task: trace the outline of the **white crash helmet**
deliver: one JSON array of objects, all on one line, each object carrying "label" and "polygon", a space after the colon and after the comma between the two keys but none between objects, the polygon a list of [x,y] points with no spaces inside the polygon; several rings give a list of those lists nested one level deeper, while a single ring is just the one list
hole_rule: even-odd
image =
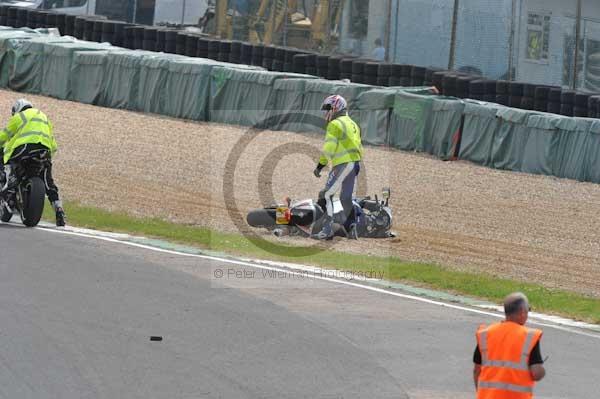
[{"label": "white crash helmet", "polygon": [[327,112],[326,115],[327,122],[331,121],[334,116],[339,113],[347,110],[347,102],[342,96],[338,95],[334,95],[327,97],[324,101],[322,106],[322,110]]},{"label": "white crash helmet", "polygon": [[15,114],[23,111],[30,108],[33,108],[33,104],[29,101],[25,99],[19,99],[13,104],[12,109],[12,115],[16,115]]}]

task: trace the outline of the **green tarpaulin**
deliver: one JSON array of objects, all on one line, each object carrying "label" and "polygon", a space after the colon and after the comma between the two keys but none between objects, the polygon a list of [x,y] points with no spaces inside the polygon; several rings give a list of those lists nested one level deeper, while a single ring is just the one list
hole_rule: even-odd
[{"label": "green tarpaulin", "polygon": [[307,75],[236,69],[228,67],[214,67],[211,72],[210,120],[216,122],[259,127],[263,126],[271,111],[274,107],[273,85],[276,80],[290,78],[306,78]]},{"label": "green tarpaulin", "polygon": [[104,96],[105,84],[105,70],[109,52],[107,51],[79,51],[74,54],[71,72],[71,91],[70,100],[96,105],[100,103],[100,99]]},{"label": "green tarpaulin", "polygon": [[521,171],[524,153],[529,134],[529,129],[527,126],[527,120],[530,115],[536,114],[530,111],[508,108],[500,108],[497,113],[500,125],[496,133],[492,147],[492,159],[491,166],[495,168],[517,171]]},{"label": "green tarpaulin", "polygon": [[394,106],[393,111],[390,117],[390,125],[388,139],[390,146],[408,151],[423,151],[423,146],[422,144],[425,132],[429,125],[429,116],[431,112],[433,101],[431,97],[401,91],[395,94]]},{"label": "green tarpaulin", "polygon": [[0,32],[0,87],[8,88],[10,75],[11,75],[14,68],[15,50],[21,46],[23,42],[28,40],[33,37],[39,36],[39,34],[32,32],[27,32],[16,30],[4,30]]},{"label": "green tarpaulin", "polygon": [[43,69],[45,61],[44,47],[48,43],[72,43],[75,39],[67,37],[45,36],[39,36],[23,42],[15,50],[14,68],[9,78],[9,87],[14,90],[37,94],[41,93],[43,77]]},{"label": "green tarpaulin", "polygon": [[471,100],[465,100],[464,119],[459,158],[471,161],[478,164],[489,166],[491,162],[491,156],[494,137],[499,126],[499,121],[496,116],[499,109],[504,107],[498,104],[479,102]]},{"label": "green tarpaulin", "polygon": [[140,63],[140,71],[139,86],[137,104],[138,110],[145,112],[158,113],[164,113],[165,106],[168,101],[166,86],[168,80],[170,63],[184,57],[176,55],[163,54],[155,57],[144,57]]},{"label": "green tarpaulin", "polygon": [[551,175],[555,175],[557,167],[557,158],[559,155],[559,142],[558,125],[563,117],[551,114],[540,114],[529,116],[526,122],[528,131],[523,150],[523,157],[520,170],[527,173]]},{"label": "green tarpaulin", "polygon": [[135,110],[139,109],[138,104],[138,97],[140,81],[141,61],[147,57],[157,57],[160,53],[136,50],[124,50],[120,51],[111,52],[107,58],[105,80],[106,89],[100,100],[100,105],[113,108]]},{"label": "green tarpaulin", "polygon": [[356,104],[356,110],[354,113],[356,120],[360,125],[361,129],[362,139],[364,143],[374,145],[384,145],[388,144],[388,137],[390,118],[395,101],[397,90],[393,89],[373,89],[361,93],[358,97]]},{"label": "green tarpaulin", "polygon": [[72,64],[75,52],[80,51],[87,51],[117,49],[107,44],[103,44],[80,41],[76,41],[72,43],[46,43],[44,46],[44,57],[42,85],[41,89],[43,94],[62,99],[70,98],[70,85]]},{"label": "green tarpaulin", "polygon": [[585,180],[596,183],[600,183],[600,120],[595,120],[590,124],[589,135],[589,141],[585,151]]},{"label": "green tarpaulin", "polygon": [[462,113],[464,109],[464,102],[460,100],[440,97],[432,97],[433,103],[431,108],[430,121],[429,127],[425,132],[423,144],[423,151],[443,159],[448,159],[453,156],[460,131],[462,117]]},{"label": "green tarpaulin", "polygon": [[273,102],[269,118],[264,126],[265,128],[300,132],[303,131],[312,131],[311,126],[303,126],[304,117],[302,113],[306,83],[317,78],[293,78],[291,79],[279,79],[274,82],[273,91]]},{"label": "green tarpaulin", "polygon": [[594,119],[580,118],[566,118],[562,117],[557,124],[558,130],[557,138],[555,167],[554,174],[559,177],[565,178],[576,179],[582,181],[586,180],[586,154],[589,144],[590,146],[592,125],[595,121]]}]

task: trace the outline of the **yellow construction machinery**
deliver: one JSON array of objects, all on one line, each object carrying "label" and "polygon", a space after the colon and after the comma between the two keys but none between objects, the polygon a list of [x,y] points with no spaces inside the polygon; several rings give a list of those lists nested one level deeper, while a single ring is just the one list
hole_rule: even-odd
[{"label": "yellow construction machinery", "polygon": [[235,32],[242,31],[246,33],[242,39],[255,43],[271,44],[275,43],[314,49],[322,49],[335,46],[339,37],[340,23],[344,6],[345,0],[216,0],[215,6],[216,22],[216,35],[227,39],[238,38]]}]

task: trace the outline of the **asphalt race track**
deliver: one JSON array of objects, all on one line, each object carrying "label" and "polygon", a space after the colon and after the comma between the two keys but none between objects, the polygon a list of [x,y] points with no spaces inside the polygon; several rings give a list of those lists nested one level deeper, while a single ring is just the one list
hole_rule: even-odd
[{"label": "asphalt race track", "polygon": [[[164,253],[88,238],[0,223],[0,398],[329,398],[474,398],[471,359],[477,325],[497,319],[464,310],[451,309],[329,282],[286,278],[257,278],[249,267]],[[600,387],[600,338],[546,327],[542,344],[543,356],[549,356],[546,379],[536,387],[536,398],[597,398]],[[151,341],[150,336],[161,336],[163,341]],[[220,272],[229,277],[215,278]]]}]

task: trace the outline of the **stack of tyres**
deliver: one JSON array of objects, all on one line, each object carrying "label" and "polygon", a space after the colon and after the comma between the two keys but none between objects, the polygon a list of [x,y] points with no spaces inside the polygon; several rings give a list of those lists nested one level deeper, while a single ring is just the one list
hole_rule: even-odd
[{"label": "stack of tyres", "polygon": [[465,75],[461,76],[457,76],[456,83],[456,91],[455,96],[459,98],[470,98],[470,82],[478,79],[481,77],[477,77],[469,75]]},{"label": "stack of tyres", "polygon": [[106,20],[108,21],[103,21],[102,26],[102,32],[100,41],[103,42],[107,42],[113,44],[115,43],[115,25],[114,21],[110,21]]},{"label": "stack of tyres", "polygon": [[433,73],[432,78],[432,82],[431,84],[435,87],[436,87],[439,92],[442,92],[442,89],[443,79],[446,73],[446,71],[437,71]]},{"label": "stack of tyres", "polygon": [[426,86],[432,86],[434,82],[433,76],[435,72],[440,72],[443,70],[439,68],[427,68],[425,74],[423,85]]},{"label": "stack of tyres", "polygon": [[483,101],[494,103],[496,102],[496,87],[497,85],[495,80],[485,80],[485,93],[483,99]]},{"label": "stack of tyres", "polygon": [[412,65],[410,74],[411,78],[411,86],[421,86],[424,84],[426,72],[426,68],[424,67],[417,66],[413,66]]},{"label": "stack of tyres", "polygon": [[186,47],[187,34],[183,32],[178,32],[176,38],[176,49],[175,53],[179,55],[185,55]]},{"label": "stack of tyres", "polygon": [[366,62],[363,60],[354,60],[352,64],[352,74],[351,81],[355,83],[365,83],[365,78],[364,76],[365,72],[365,68]]},{"label": "stack of tyres", "polygon": [[8,6],[2,5],[0,5],[0,26],[7,26],[8,16]]},{"label": "stack of tyres", "polygon": [[198,36],[192,35],[191,34],[186,37],[185,46],[185,55],[189,57],[196,57],[198,53]]},{"label": "stack of tyres", "polygon": [[223,62],[228,62],[229,60],[230,55],[231,51],[231,43],[233,43],[229,40],[223,40],[219,42],[219,51],[217,60]]},{"label": "stack of tyres", "polygon": [[272,70],[272,68],[275,56],[275,52],[276,50],[274,46],[266,46],[263,48],[262,67],[268,70]]},{"label": "stack of tyres", "polygon": [[212,39],[208,41],[207,46],[208,50],[207,53],[207,57],[210,59],[217,60],[219,53],[220,42],[217,40]]},{"label": "stack of tyres", "polygon": [[241,62],[241,56],[242,42],[240,41],[232,41],[231,44],[228,62],[238,64],[242,63]]},{"label": "stack of tyres", "polygon": [[520,82],[509,82],[509,99],[508,106],[515,108],[520,108],[522,101],[524,93],[524,84]]},{"label": "stack of tyres", "polygon": [[232,41],[230,40],[222,40],[220,41],[219,42],[219,51],[217,59],[219,61],[225,62],[229,62],[231,51],[232,45]]},{"label": "stack of tyres", "polygon": [[535,101],[535,91],[537,86],[535,84],[525,83],[523,86],[523,96],[521,101],[520,108],[527,110],[533,110]]},{"label": "stack of tyres", "polygon": [[341,79],[341,64],[342,58],[340,57],[335,56],[331,56],[328,58],[327,75],[327,79],[330,80],[337,80]]},{"label": "stack of tyres", "polygon": [[329,63],[329,56],[325,55],[317,55],[316,60],[316,65],[317,71],[316,75],[324,79],[328,79]]},{"label": "stack of tyres", "polygon": [[17,27],[17,13],[19,8],[17,7],[9,7],[7,10],[7,26],[16,27]]},{"label": "stack of tyres", "polygon": [[102,34],[104,22],[103,20],[95,20],[93,26],[92,41],[97,42],[101,42],[102,38]]},{"label": "stack of tyres", "polygon": [[281,72],[285,71],[284,70],[284,66],[285,62],[286,52],[285,48],[281,47],[275,47],[274,56],[271,68],[271,70]]},{"label": "stack of tyres", "polygon": [[169,53],[173,54],[176,53],[177,47],[177,42],[178,32],[175,30],[168,30],[165,34],[165,53]]},{"label": "stack of tyres", "polygon": [[34,29],[38,27],[38,11],[34,9],[27,9],[26,12],[26,27]]},{"label": "stack of tyres", "polygon": [[547,86],[536,86],[534,94],[534,105],[533,109],[536,111],[547,112],[548,106],[549,94],[551,87]]},{"label": "stack of tyres", "polygon": [[571,90],[566,90],[561,92],[561,101],[560,114],[566,116],[574,116],[574,108],[576,92]]},{"label": "stack of tyres", "polygon": [[60,13],[62,14],[56,14],[56,22],[55,26],[59,31],[61,35],[64,35],[65,30],[66,26],[66,18],[67,16],[68,15]]},{"label": "stack of tyres", "polygon": [[547,112],[556,114],[560,114],[561,109],[561,105],[562,89],[559,87],[551,87],[548,93]]},{"label": "stack of tyres", "polygon": [[576,93],[575,98],[573,113],[574,117],[588,117],[588,105],[589,99],[592,95],[585,93]]},{"label": "stack of tyres", "polygon": [[121,21],[113,21],[114,29],[114,40],[113,44],[116,46],[124,46],[125,36],[125,27],[131,26],[132,25]]},{"label": "stack of tyres", "polygon": [[50,13],[46,11],[39,11],[38,14],[38,27],[41,28],[48,28],[48,16]]},{"label": "stack of tyres", "polygon": [[242,47],[242,60],[246,59],[248,52],[250,53],[250,65],[257,66],[262,66],[263,60],[264,49],[264,45],[260,44],[251,44],[245,43]]},{"label": "stack of tyres", "polygon": [[129,49],[133,49],[134,38],[135,34],[134,29],[135,31],[135,27],[133,24],[132,26],[128,26],[124,28],[123,48],[124,47]]},{"label": "stack of tyres", "polygon": [[145,27],[143,33],[142,48],[143,50],[152,51],[156,51],[156,43],[158,34],[157,29],[158,28],[150,27]]},{"label": "stack of tyres", "polygon": [[351,80],[352,78],[353,64],[354,59],[345,58],[340,60],[339,65],[340,70],[339,79],[346,79]]},{"label": "stack of tyres", "polygon": [[143,26],[136,26],[133,32],[134,32],[134,41],[133,46],[134,44],[134,49],[143,49],[143,45],[145,32],[145,27]]},{"label": "stack of tyres", "polygon": [[197,44],[197,50],[196,57],[203,58],[208,58],[209,47],[209,39],[204,38],[199,36]]},{"label": "stack of tyres", "polygon": [[48,28],[56,28],[57,22],[57,14],[53,12],[49,12],[46,17],[46,23]]},{"label": "stack of tyres", "polygon": [[293,56],[292,65],[292,69],[290,72],[305,74],[306,72],[306,65],[307,55],[305,54],[297,54]]},{"label": "stack of tyres", "polygon": [[412,85],[412,80],[411,75],[413,67],[412,65],[404,64],[400,66],[399,74],[400,78],[400,86],[409,87]]},{"label": "stack of tyres", "polygon": [[309,53],[306,58],[305,67],[305,73],[309,75],[317,76],[318,72],[317,65],[317,54]]},{"label": "stack of tyres", "polygon": [[66,35],[70,36],[74,36],[75,32],[75,24],[76,16],[74,15],[66,15],[65,18],[65,28],[63,34]]},{"label": "stack of tyres", "polygon": [[482,79],[476,79],[469,82],[469,97],[476,100],[485,101],[486,87],[486,80]]},{"label": "stack of tyres", "polygon": [[598,104],[600,100],[600,96],[594,95],[589,97],[588,102],[588,117],[591,118],[597,118],[599,117],[598,110]]},{"label": "stack of tyres", "polygon": [[390,68],[390,75],[388,83],[391,87],[397,86],[401,86],[401,79],[402,65],[396,64],[392,64]]},{"label": "stack of tyres", "polygon": [[377,85],[380,86],[390,86],[390,78],[392,70],[392,65],[388,63],[380,63],[379,65],[378,63],[377,80]]},{"label": "stack of tyres", "polygon": [[363,84],[364,83],[369,85],[378,86],[378,79],[379,63],[375,62],[368,62],[364,64]]},{"label": "stack of tyres", "polygon": [[28,22],[27,17],[29,9],[25,8],[18,8],[16,14],[16,27],[18,28],[22,27],[26,27],[28,26]]},{"label": "stack of tyres", "polygon": [[[275,49],[269,50],[264,50],[267,48],[263,46],[257,48],[251,43],[242,43],[242,47],[240,49],[240,64],[248,65],[252,64],[252,60],[254,59],[256,51],[262,51],[262,54],[260,56],[260,65],[256,65],[259,66],[268,65],[266,69],[270,69],[273,62],[273,58],[275,54]],[[265,57],[265,51],[269,53],[269,57]],[[269,58],[265,61],[265,58]],[[258,57],[258,54],[255,56]]]},{"label": "stack of tyres", "polygon": [[446,96],[456,97],[458,92],[458,80],[459,76],[455,73],[448,73],[444,75],[442,83],[442,94]]},{"label": "stack of tyres", "polygon": [[283,71],[286,72],[294,72],[294,58],[297,54],[298,55],[303,53],[299,51],[294,49],[287,49],[285,50],[284,61],[284,66]]},{"label": "stack of tyres", "polygon": [[73,36],[77,38],[78,39],[83,40],[84,36],[85,28],[85,16],[77,16],[74,21],[74,27]]},{"label": "stack of tyres", "polygon": [[165,52],[166,39],[166,35],[167,29],[161,28],[162,29],[157,29],[156,44],[156,51],[159,52]]},{"label": "stack of tyres", "polygon": [[498,80],[496,83],[496,103],[507,106],[509,105],[509,88],[510,82],[505,80]]},{"label": "stack of tyres", "polygon": [[84,20],[84,26],[83,39],[87,41],[92,41],[94,32],[94,27],[95,19],[94,19],[87,17]]}]

